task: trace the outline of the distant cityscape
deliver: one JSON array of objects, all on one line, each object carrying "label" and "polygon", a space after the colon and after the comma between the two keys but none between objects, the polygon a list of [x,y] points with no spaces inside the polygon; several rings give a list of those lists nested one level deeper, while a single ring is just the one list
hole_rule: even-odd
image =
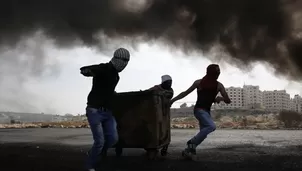
[{"label": "distant cityscape", "polygon": [[[260,114],[261,112],[268,113],[277,113],[284,110],[294,111],[300,113],[302,112],[302,97],[299,95],[295,95],[292,99],[290,96],[285,90],[261,91],[259,86],[249,85],[245,85],[242,87],[227,87],[226,90],[232,102],[231,104],[219,103],[221,104],[213,104],[212,110],[223,110],[228,111],[232,113],[232,110],[242,110],[249,111],[249,113],[255,113]],[[49,114],[37,113],[27,113],[5,112],[0,112],[0,124],[3,123],[20,122],[24,123],[29,122],[56,122],[61,121],[82,120],[86,119],[85,115],[74,115],[70,114],[62,115]],[[187,116],[193,114],[194,105],[188,106],[185,102],[178,108],[171,108],[171,118],[178,117]]]},{"label": "distant cityscape", "polygon": [[[234,110],[239,110],[242,114],[247,115],[255,115],[262,114],[277,113],[284,110],[293,111],[300,113],[302,113],[302,97],[299,95],[295,95],[292,99],[290,96],[285,90],[261,91],[259,86],[249,85],[245,85],[242,87],[227,87],[226,90],[232,102],[231,104],[225,104],[223,101],[219,104],[213,104],[212,109],[214,111],[220,110],[224,110],[224,114],[230,114],[234,113]],[[194,104],[189,106],[185,103],[180,105],[180,108],[171,108],[171,117],[182,117],[191,116],[193,113]]]},{"label": "distant cityscape", "polygon": [[1,112],[0,110],[0,124],[13,123],[22,123],[41,122],[53,122],[70,121],[75,120],[80,121],[78,120],[83,120],[86,118],[82,115],[76,115],[76,116],[71,114],[59,115],[52,114],[36,113],[29,113],[11,112]]},{"label": "distant cityscape", "polygon": [[302,99],[300,95],[295,95],[292,99],[290,96],[285,90],[261,91],[259,86],[247,85],[242,86],[244,87],[230,87],[226,88],[226,90],[232,100],[232,104],[228,104],[222,103],[213,105],[213,109],[262,109],[277,112],[284,110],[288,110],[298,112],[302,112]]}]

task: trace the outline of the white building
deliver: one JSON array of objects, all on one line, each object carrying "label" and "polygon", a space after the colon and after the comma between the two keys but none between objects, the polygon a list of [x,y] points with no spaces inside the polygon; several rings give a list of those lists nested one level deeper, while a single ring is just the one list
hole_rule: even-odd
[{"label": "white building", "polygon": [[[215,108],[218,109],[222,108],[223,109],[235,109],[242,108],[243,106],[243,95],[242,88],[240,87],[228,87],[230,88],[226,88],[226,92],[227,92],[231,100],[231,102],[230,104],[226,104],[223,102],[219,103],[221,104],[215,105],[214,109]],[[221,96],[220,94],[219,92],[219,96]]]},{"label": "white building", "polygon": [[291,104],[290,102],[291,106],[291,110],[294,111],[298,112],[302,112],[302,97],[298,95],[295,95],[293,99],[291,99]]},{"label": "white building", "polygon": [[290,110],[292,111],[296,111],[296,105],[294,99],[290,99]]},{"label": "white building", "polygon": [[263,108],[263,94],[259,87],[259,86],[248,85],[244,85],[243,88],[243,104],[244,108],[249,109],[256,109]]},{"label": "white building", "polygon": [[292,105],[291,104],[290,95],[284,90],[276,90],[272,91],[264,91],[263,94],[263,99],[264,103],[263,103],[266,109],[276,111],[286,110],[290,110]]},{"label": "white building", "polygon": [[[231,100],[231,104],[225,104],[223,101],[219,104],[214,104],[212,109],[265,109],[273,111],[290,110],[298,112],[302,112],[302,97],[298,95],[291,99],[289,94],[284,90],[264,91],[263,93],[258,86],[248,85],[244,85],[243,88],[239,87],[230,87],[226,88],[226,92],[227,92]],[[219,92],[218,96],[221,96]]]}]

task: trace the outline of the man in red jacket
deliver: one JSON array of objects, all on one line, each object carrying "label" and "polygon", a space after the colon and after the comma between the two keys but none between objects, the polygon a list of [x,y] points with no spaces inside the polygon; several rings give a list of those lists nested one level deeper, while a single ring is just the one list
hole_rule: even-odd
[{"label": "man in red jacket", "polygon": [[[220,69],[218,64],[212,64],[207,67],[207,72],[205,76],[201,79],[196,80],[188,89],[172,99],[169,105],[171,105],[176,101],[181,99],[185,97],[196,89],[197,91],[197,100],[194,109],[194,115],[198,121],[200,126],[200,132],[195,136],[187,142],[187,148],[183,151],[183,155],[187,157],[191,157],[196,155],[196,147],[200,144],[206,139],[207,135],[214,131],[215,131],[216,127],[214,122],[211,117],[210,110],[211,112],[211,107],[213,103],[219,103],[223,101],[227,104],[232,103],[222,83],[218,82],[217,80],[220,74]],[[222,96],[216,97],[219,92]]]}]

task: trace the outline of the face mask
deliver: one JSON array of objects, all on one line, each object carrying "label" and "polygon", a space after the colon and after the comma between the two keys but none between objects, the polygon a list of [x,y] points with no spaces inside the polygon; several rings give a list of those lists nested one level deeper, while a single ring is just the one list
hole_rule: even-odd
[{"label": "face mask", "polygon": [[207,76],[210,78],[217,80],[220,74],[220,70],[219,67],[218,67],[214,65],[210,65],[207,69]]},{"label": "face mask", "polygon": [[120,48],[118,49],[114,52],[113,57],[111,60],[111,62],[116,70],[119,72],[120,72],[127,66],[128,62],[130,59],[130,54],[128,50],[123,48]]},{"label": "face mask", "polygon": [[221,73],[215,73],[213,77],[216,79],[218,79],[218,78],[220,74]]},{"label": "face mask", "polygon": [[171,81],[166,81],[161,84],[161,87],[166,90],[170,89],[172,85],[172,81],[170,80]]},{"label": "face mask", "polygon": [[111,60],[111,62],[116,70],[119,72],[120,72],[127,66],[128,62],[128,61],[121,59],[117,57],[113,57]]}]

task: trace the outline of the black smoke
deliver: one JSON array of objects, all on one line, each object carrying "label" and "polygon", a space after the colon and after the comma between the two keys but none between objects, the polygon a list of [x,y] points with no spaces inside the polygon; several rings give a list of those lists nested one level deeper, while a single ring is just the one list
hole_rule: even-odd
[{"label": "black smoke", "polygon": [[[245,66],[257,61],[268,63],[276,69],[276,73],[286,76],[293,80],[302,80],[302,46],[298,21],[297,16],[302,9],[298,1],[264,0],[144,0],[131,0],[23,0],[2,0],[0,8],[0,49],[15,48],[18,43],[28,36],[42,30],[46,37],[53,40],[58,47],[65,48],[84,45],[101,49],[106,49],[106,43],[104,43],[104,35],[108,38],[119,38],[125,40],[137,40],[150,42],[156,40],[161,41],[173,48],[181,48],[185,53],[196,52],[212,52],[213,48],[217,51],[222,52],[228,56],[228,61],[238,66]],[[138,9],[135,4],[128,4],[132,2],[145,2]],[[42,67],[43,61],[35,57]]]}]

